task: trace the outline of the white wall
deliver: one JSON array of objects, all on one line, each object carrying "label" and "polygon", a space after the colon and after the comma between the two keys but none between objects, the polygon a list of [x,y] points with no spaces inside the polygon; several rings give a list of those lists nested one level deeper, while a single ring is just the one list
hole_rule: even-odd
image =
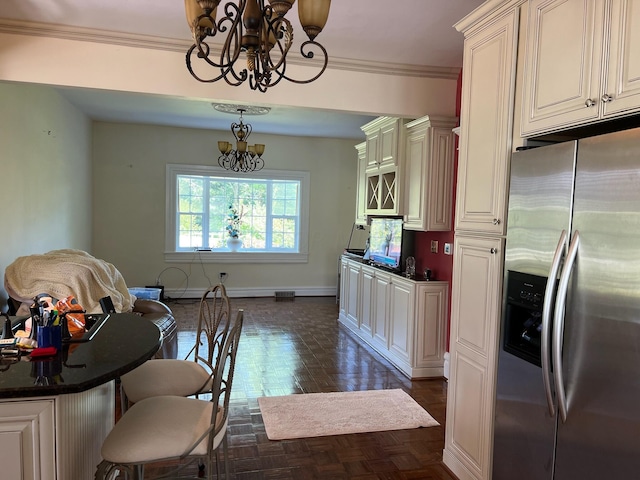
[{"label": "white wall", "polygon": [[161,280],[166,289],[179,292],[184,289],[200,294],[209,285],[217,283],[219,271],[229,273],[225,283],[231,293],[246,295],[259,294],[265,290],[296,290],[297,294],[335,294],[338,270],[337,258],[347,244],[355,215],[356,153],[354,146],[357,141],[252,134],[251,141],[266,144],[265,160],[267,169],[291,169],[309,171],[311,176],[309,262],[305,264],[201,264],[196,253],[189,264],[164,263],[165,191],[165,168],[167,163],[214,164],[217,160],[217,139],[228,140],[232,133],[215,131],[157,126],[95,122],[93,129],[93,164],[95,184],[93,216],[93,254],[114,263],[123,274],[129,286],[153,285],[162,271]]},{"label": "white wall", "polygon": [[[239,87],[228,86],[225,82],[203,83],[196,81],[187,71],[184,58],[185,48],[172,49],[169,45],[140,43],[140,39],[113,38],[114,44],[104,43],[104,37],[92,41],[89,35],[69,34],[62,38],[46,37],[47,32],[31,32],[24,35],[0,33],[0,80],[27,82],[134,92],[253,104],[304,107],[376,115],[386,115],[415,118],[428,114],[453,116],[455,111],[457,72],[444,76],[416,76],[397,71],[352,71],[333,67],[331,61],[327,70],[318,80],[309,84],[299,85],[285,82],[263,93],[253,91],[246,85]],[[317,73],[316,69],[292,64],[287,67],[288,74],[295,78],[307,78],[310,72]]]},{"label": "white wall", "polygon": [[[50,88],[44,87],[0,82],[0,180],[0,223],[2,230],[0,257],[0,272],[4,278],[5,268],[18,257],[60,248],[74,248],[89,250],[91,243],[91,202],[90,121]],[[0,288],[0,303],[5,309],[6,292]]]}]

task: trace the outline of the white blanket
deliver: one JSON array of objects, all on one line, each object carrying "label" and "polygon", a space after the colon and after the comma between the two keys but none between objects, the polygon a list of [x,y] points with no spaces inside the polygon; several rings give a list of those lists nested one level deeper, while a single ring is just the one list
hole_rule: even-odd
[{"label": "white blanket", "polygon": [[112,264],[96,258],[81,250],[63,249],[42,254],[19,257],[5,269],[5,289],[11,297],[23,303],[31,304],[34,297],[40,294],[47,294],[57,299],[63,299],[72,294],[88,313],[102,312],[99,301],[103,297],[110,296],[117,312],[131,312],[136,297],[129,293],[124,279],[120,273]]}]

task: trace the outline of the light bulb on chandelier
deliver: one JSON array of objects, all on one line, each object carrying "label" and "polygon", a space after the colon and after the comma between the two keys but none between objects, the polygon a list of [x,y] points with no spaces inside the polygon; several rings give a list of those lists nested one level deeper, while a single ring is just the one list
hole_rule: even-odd
[{"label": "light bulb on chandelier", "polygon": [[236,148],[234,151],[232,143],[225,141],[218,141],[218,147],[221,154],[218,159],[218,163],[222,168],[236,172],[249,172],[261,170],[264,166],[264,160],[261,158],[265,150],[265,144],[248,145],[247,141],[252,131],[252,126],[243,122],[243,113],[247,110],[239,107],[237,110],[240,114],[239,123],[231,123],[231,130],[236,140]]},{"label": "light bulb on chandelier", "polygon": [[[320,70],[317,74],[305,80],[294,79],[286,75],[287,57],[293,41],[293,26],[285,16],[296,0],[268,0],[267,6],[265,0],[239,0],[235,3],[228,1],[221,10],[222,19],[216,13],[221,0],[185,0],[185,11],[194,42],[186,53],[186,65],[192,76],[202,82],[210,83],[223,79],[230,85],[237,86],[248,80],[251,89],[265,92],[267,88],[276,85],[283,79],[300,84],[313,82],[323,74],[328,64],[328,55],[326,49],[314,40],[327,23],[331,0],[298,0],[298,11],[300,22],[309,40],[303,42],[300,47],[301,59],[313,59],[316,53],[322,56],[318,63]],[[195,73],[192,61],[194,57],[207,67],[212,67],[216,73],[209,77]],[[226,33],[221,50],[210,45],[213,38]],[[246,69],[236,65],[242,51],[246,55]]]}]

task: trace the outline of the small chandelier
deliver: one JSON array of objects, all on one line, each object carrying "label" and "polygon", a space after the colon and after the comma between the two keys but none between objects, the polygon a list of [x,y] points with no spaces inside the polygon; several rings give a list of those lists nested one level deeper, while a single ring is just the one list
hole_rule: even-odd
[{"label": "small chandelier", "polygon": [[[230,85],[239,86],[248,79],[250,88],[264,93],[268,87],[276,85],[283,79],[300,84],[310,83],[320,77],[327,67],[328,57],[326,49],[314,40],[325,26],[329,12],[331,0],[298,0],[298,12],[301,24],[309,39],[303,42],[300,48],[301,56],[307,59],[314,58],[314,48],[323,56],[323,64],[316,75],[306,80],[293,79],[286,75],[287,56],[293,40],[293,29],[291,23],[285,16],[296,0],[268,0],[268,6],[264,0],[239,0],[235,3],[227,2],[221,12],[224,16],[217,20],[217,10],[220,0],[185,0],[185,8],[194,43],[186,53],[186,64],[191,75],[199,81],[211,83],[223,79]],[[218,72],[208,78],[203,78],[194,72],[191,61],[194,56],[202,60]],[[220,53],[214,52],[207,41],[219,34],[227,34]],[[242,51],[246,53],[246,68],[236,65]]]},{"label": "small chandelier", "polygon": [[231,123],[231,130],[236,140],[236,149],[233,151],[232,144],[226,141],[218,141],[218,147],[221,153],[218,162],[221,167],[236,172],[249,172],[261,170],[264,166],[264,161],[261,157],[265,149],[265,144],[248,145],[247,140],[253,130],[250,124],[244,124],[242,114],[247,110],[242,108],[238,108],[240,115],[239,123]]}]

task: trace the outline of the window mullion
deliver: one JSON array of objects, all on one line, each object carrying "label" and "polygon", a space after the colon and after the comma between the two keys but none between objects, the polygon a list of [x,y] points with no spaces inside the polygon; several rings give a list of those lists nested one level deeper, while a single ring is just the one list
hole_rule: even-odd
[{"label": "window mullion", "polygon": [[266,187],[267,185],[266,206],[266,225],[265,246],[267,250],[273,249],[272,240],[272,231],[273,223],[272,206],[273,184],[273,180],[267,180]]},{"label": "window mullion", "polygon": [[205,176],[203,185],[203,199],[202,238],[201,240],[202,248],[210,248],[209,241],[210,217],[210,208],[209,204],[210,200],[210,177]]}]

